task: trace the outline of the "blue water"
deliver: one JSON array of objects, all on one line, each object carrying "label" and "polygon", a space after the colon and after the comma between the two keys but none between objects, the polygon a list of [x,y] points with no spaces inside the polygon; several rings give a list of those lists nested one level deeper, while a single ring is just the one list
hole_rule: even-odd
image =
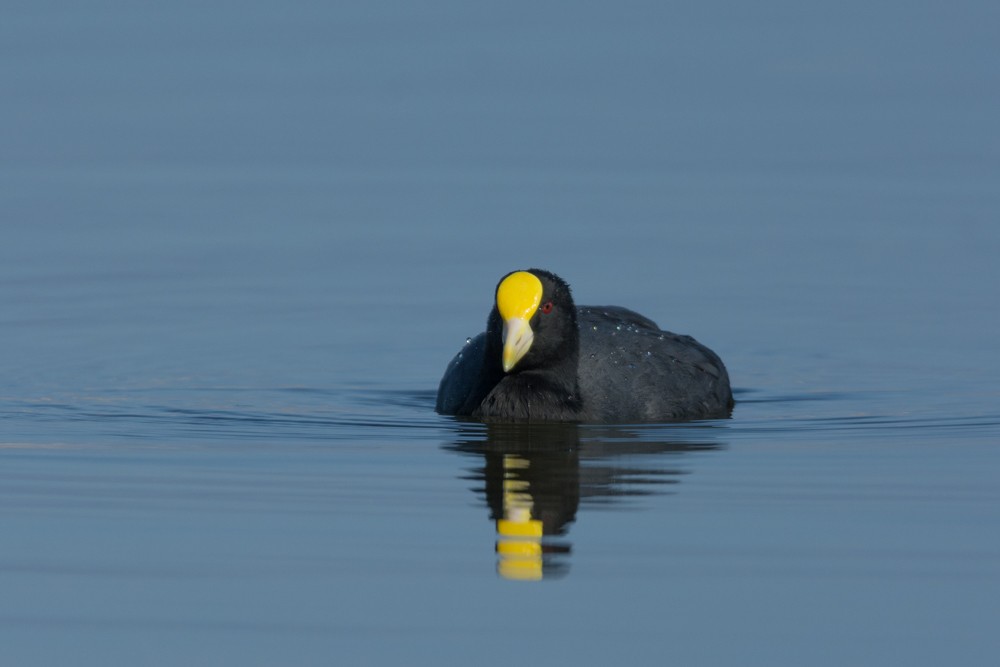
[{"label": "blue water", "polygon": [[[995,3],[689,4],[509,4],[490,8],[464,3],[171,3],[161,6],[56,2],[8,5],[0,33],[0,665],[509,664],[513,659],[575,664],[800,665],[993,665],[1000,650],[1000,382],[1000,223],[1000,60]],[[572,284],[578,302],[625,305],[714,348],[727,363],[738,403],[731,419],[675,425],[488,427],[433,414],[436,383],[452,355],[484,326],[496,280],[509,270],[533,266],[555,270]],[[498,530],[505,513],[541,521],[542,538],[513,538]]]}]

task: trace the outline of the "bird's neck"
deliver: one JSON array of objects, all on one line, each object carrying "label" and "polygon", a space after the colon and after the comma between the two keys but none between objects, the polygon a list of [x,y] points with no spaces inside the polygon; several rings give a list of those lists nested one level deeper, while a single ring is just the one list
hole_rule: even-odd
[{"label": "bird's neck", "polygon": [[535,368],[516,373],[510,376],[532,384],[539,390],[545,390],[560,394],[566,394],[576,397],[579,393],[578,364],[578,355],[569,355],[557,361],[551,361],[543,368]]},{"label": "bird's neck", "polygon": [[559,372],[552,368],[529,370],[506,375],[493,389],[477,410],[476,416],[488,418],[493,417],[517,420],[531,420],[541,418],[547,421],[578,421],[583,407],[575,367],[570,371]]}]

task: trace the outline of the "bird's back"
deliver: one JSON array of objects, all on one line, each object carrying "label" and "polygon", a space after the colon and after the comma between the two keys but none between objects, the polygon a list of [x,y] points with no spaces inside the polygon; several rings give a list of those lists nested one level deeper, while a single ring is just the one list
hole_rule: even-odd
[{"label": "bird's back", "polygon": [[732,406],[732,398],[727,371],[718,356],[693,338],[662,330],[651,320],[630,310],[618,307],[582,306],[577,310],[580,333],[580,358],[578,372],[581,393],[585,408],[580,420],[599,422],[631,422],[666,421],[727,416]]}]

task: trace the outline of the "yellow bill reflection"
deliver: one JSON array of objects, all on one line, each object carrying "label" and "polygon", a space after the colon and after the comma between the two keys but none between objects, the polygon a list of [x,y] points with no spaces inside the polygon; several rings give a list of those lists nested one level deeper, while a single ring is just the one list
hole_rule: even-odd
[{"label": "yellow bill reflection", "polygon": [[520,456],[509,454],[503,456],[503,517],[496,522],[497,539],[496,546],[498,573],[504,578],[518,580],[539,580],[543,578],[543,523],[532,517],[534,501],[531,495],[529,482],[518,478],[518,471],[530,468],[530,462]]}]

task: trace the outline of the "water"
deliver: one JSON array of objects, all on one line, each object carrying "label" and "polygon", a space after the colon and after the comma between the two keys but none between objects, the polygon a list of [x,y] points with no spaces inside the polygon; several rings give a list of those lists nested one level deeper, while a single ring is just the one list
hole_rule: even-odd
[{"label": "water", "polygon": [[[497,664],[526,659],[578,664],[994,664],[1000,593],[1000,415],[998,314],[1000,177],[997,10],[991,3],[800,5],[509,5],[487,10],[463,3],[131,5],[13,4],[0,25],[0,211],[0,461],[0,664]],[[509,269],[547,267],[569,279],[580,303],[627,305],[714,348],[727,363],[739,400],[732,419],[681,425],[492,427],[435,416],[433,390],[449,358],[484,326],[494,282]]]}]

